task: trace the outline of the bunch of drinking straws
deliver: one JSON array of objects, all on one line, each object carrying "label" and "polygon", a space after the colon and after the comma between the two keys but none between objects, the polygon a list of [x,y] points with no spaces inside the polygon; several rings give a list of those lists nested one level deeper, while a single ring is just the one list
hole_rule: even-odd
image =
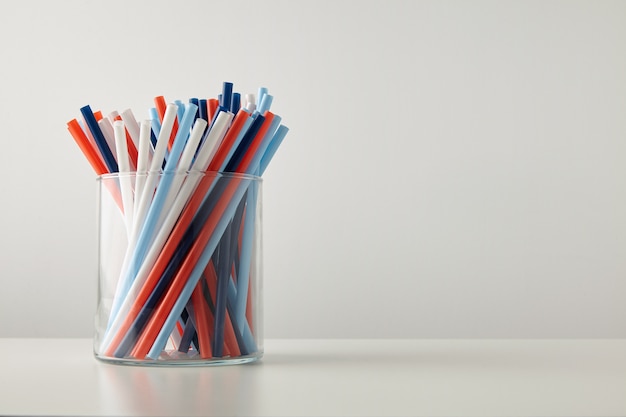
[{"label": "bunch of drinking straws", "polygon": [[68,121],[68,129],[96,173],[105,184],[124,222],[127,246],[111,303],[107,308],[108,322],[95,351],[103,357],[142,360],[164,359],[166,345],[174,344],[177,351],[205,359],[253,355],[258,351],[250,309],[250,265],[254,227],[258,182],[288,131],[281,123],[281,118],[270,111],[273,98],[264,87],[256,95],[233,93],[233,84],[225,82],[218,98],[168,102],[161,96],[157,97],[149,119],[138,122],[130,109],[105,116],[87,106],[80,109],[82,119]]}]

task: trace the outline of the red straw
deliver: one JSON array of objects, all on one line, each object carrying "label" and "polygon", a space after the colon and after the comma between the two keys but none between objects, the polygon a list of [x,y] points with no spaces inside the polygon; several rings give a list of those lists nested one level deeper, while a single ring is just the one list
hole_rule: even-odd
[{"label": "red straw", "polygon": [[73,118],[67,125],[70,133],[78,145],[92,167],[98,176],[108,173],[108,171],[98,151],[94,147],[85,134],[77,120]]},{"label": "red straw", "polygon": [[199,345],[198,347],[200,355],[204,359],[213,357],[212,356],[211,342],[209,334],[209,322],[213,321],[212,315],[209,309],[208,309],[202,293],[202,282],[199,281],[194,290],[192,296],[192,301],[195,314],[195,322]]},{"label": "red straw", "polygon": [[[161,123],[163,120],[167,104],[163,96],[157,96],[154,100],[157,113]],[[171,132],[168,144],[168,149],[170,151],[174,141],[177,133],[178,127],[178,119],[176,118]]]},{"label": "red straw", "polygon": [[218,108],[219,104],[219,100],[214,98],[207,100],[207,107],[208,119],[209,123],[212,121]]}]

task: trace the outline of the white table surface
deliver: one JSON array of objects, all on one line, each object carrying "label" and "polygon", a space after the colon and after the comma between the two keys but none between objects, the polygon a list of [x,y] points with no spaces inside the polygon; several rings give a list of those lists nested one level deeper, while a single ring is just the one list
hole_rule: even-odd
[{"label": "white table surface", "polygon": [[93,358],[90,339],[0,339],[0,415],[177,415],[341,416],[360,415],[392,416],[397,415],[514,416],[626,416],[626,340],[266,340],[265,358],[254,364],[214,367],[151,368],[105,364]]}]

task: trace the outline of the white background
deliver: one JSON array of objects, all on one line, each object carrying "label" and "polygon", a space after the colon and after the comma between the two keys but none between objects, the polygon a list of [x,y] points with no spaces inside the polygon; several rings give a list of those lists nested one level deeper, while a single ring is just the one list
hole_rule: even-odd
[{"label": "white background", "polygon": [[265,85],[275,97],[273,108],[292,129],[264,177],[265,337],[626,337],[626,2],[346,2],[68,1],[4,1],[0,7],[0,196],[0,337],[91,336],[96,297],[96,177],[65,128],[85,103],[107,112],[129,108],[144,118],[156,94],[170,100],[217,96],[223,81],[235,82],[235,90],[246,93]]}]

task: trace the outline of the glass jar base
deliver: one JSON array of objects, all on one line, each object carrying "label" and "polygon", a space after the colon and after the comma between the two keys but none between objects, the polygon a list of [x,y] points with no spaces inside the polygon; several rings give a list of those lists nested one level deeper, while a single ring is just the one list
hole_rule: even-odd
[{"label": "glass jar base", "polygon": [[122,358],[103,356],[94,353],[95,358],[106,363],[121,365],[158,367],[181,366],[218,366],[243,364],[255,362],[261,359],[263,355],[262,351],[250,355],[233,357],[207,358],[202,358],[197,355],[191,356],[175,351],[170,352],[164,352],[160,358],[155,360],[147,359],[141,360],[129,358]]}]

